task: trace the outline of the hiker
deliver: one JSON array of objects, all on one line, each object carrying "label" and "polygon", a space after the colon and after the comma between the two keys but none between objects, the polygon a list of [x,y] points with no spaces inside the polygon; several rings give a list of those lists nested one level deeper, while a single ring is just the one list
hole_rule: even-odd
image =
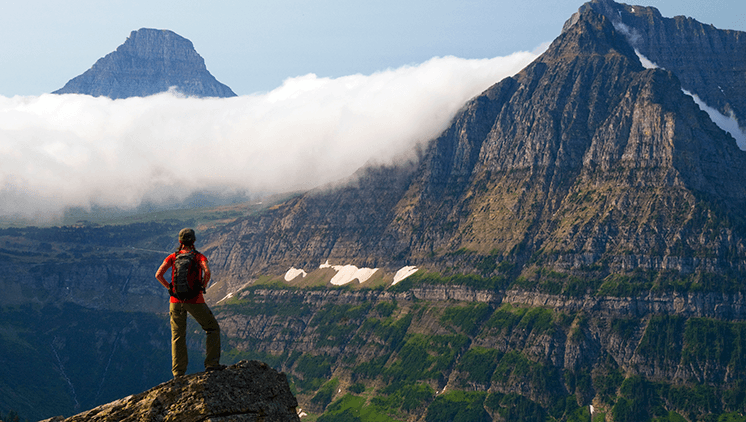
[{"label": "hiker", "polygon": [[[196,237],[194,230],[186,228],[179,231],[179,246],[176,252],[165,258],[155,275],[156,279],[170,291],[170,320],[172,336],[172,372],[175,378],[185,374],[188,366],[188,358],[186,337],[187,323],[187,313],[191,314],[206,332],[206,355],[204,363],[206,371],[222,370],[226,367],[219,363],[221,350],[220,339],[220,329],[216,319],[205,302],[203,293],[209,284],[211,275],[207,258],[196,250],[194,244]],[[172,270],[171,278],[172,282],[168,283],[164,276],[168,269]]]}]

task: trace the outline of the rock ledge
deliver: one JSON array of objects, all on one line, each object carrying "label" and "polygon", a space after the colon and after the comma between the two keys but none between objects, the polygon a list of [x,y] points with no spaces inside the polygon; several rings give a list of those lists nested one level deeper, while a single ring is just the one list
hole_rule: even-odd
[{"label": "rock ledge", "polygon": [[300,421],[296,411],[297,401],[291,392],[285,374],[275,371],[262,362],[254,361],[242,361],[221,371],[188,375],[166,382],[150,390],[109,403],[68,418],[58,416],[41,422],[146,421],[178,421],[182,422],[203,421],[219,422],[280,421]]}]

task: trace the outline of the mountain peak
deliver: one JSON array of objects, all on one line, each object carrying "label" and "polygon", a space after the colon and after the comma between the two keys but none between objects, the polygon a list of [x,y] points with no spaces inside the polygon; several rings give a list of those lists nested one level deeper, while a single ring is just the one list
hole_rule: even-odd
[{"label": "mountain peak", "polygon": [[[476,262],[488,277],[498,273],[494,263],[505,260],[520,270],[506,276],[530,275],[536,264],[598,280],[609,274],[637,269],[728,272],[742,264],[735,257],[743,247],[743,231],[713,233],[704,220],[718,227],[732,220],[742,225],[741,209],[746,202],[746,156],[733,139],[713,122],[683,90],[677,73],[665,68],[645,69],[625,31],[617,29],[617,21],[592,7],[584,7],[543,54],[515,76],[500,81],[466,104],[453,119],[450,127],[429,143],[412,175],[388,184],[390,197],[376,196],[375,212],[355,208],[360,224],[351,219],[347,199],[362,204],[363,191],[354,186],[317,197],[313,193],[294,199],[273,214],[225,228],[220,237],[226,241],[211,252],[213,260],[232,263],[220,270],[230,274],[267,273],[279,268],[297,268],[300,255],[306,262],[345,261],[360,265],[391,263],[391,267],[413,264],[438,271],[464,269]],[[235,260],[236,249],[231,239],[262,245]],[[615,7],[616,3],[606,0],[591,5]],[[277,239],[288,239],[291,232],[295,242],[288,246]],[[644,31],[642,21],[628,28]],[[326,215],[323,232],[317,217]],[[369,180],[371,193],[379,182]],[[600,271],[589,276],[588,267]],[[673,43],[671,48],[683,48],[681,43]]]},{"label": "mountain peak", "polygon": [[583,12],[592,10],[610,20],[616,29],[624,35],[631,46],[640,54],[660,67],[673,72],[679,79],[683,89],[696,95],[706,104],[725,116],[736,118],[742,129],[746,129],[746,81],[742,71],[746,66],[746,32],[731,30],[723,30],[686,16],[664,17],[655,7],[650,7],[617,3],[612,0],[593,0],[582,5],[579,9],[564,25],[563,33],[576,23]]},{"label": "mountain peak", "polygon": [[142,28],[136,31],[132,31],[126,41],[113,52],[100,59],[86,72],[72,79],[62,88],[52,93],[57,94],[85,94],[95,96],[106,96],[113,99],[137,96],[142,97],[172,90],[188,96],[207,97],[232,97],[236,95],[230,88],[216,80],[207,69],[204,60],[196,51],[191,41],[169,30]]},{"label": "mountain peak", "polygon": [[132,31],[126,41],[116,49],[117,52],[148,60],[182,60],[191,64],[196,68],[201,69],[206,69],[204,61],[195,50],[191,41],[169,30],[165,30],[148,28],[142,28],[138,30]]},{"label": "mountain peak", "polygon": [[568,57],[598,55],[619,54],[629,57],[634,62],[639,62],[633,48],[629,43],[626,36],[615,29],[613,22],[605,15],[590,7],[581,7],[579,11],[566,23],[560,36],[554,41],[543,55],[542,59],[546,61],[549,57]]},{"label": "mountain peak", "polygon": [[244,420],[285,421],[300,421],[296,411],[297,401],[291,392],[285,375],[277,372],[260,361],[242,361],[221,371],[199,373],[180,377],[157,386],[150,390],[109,403],[68,418],[60,416],[48,419],[42,422],[92,422],[116,420],[163,421]]}]

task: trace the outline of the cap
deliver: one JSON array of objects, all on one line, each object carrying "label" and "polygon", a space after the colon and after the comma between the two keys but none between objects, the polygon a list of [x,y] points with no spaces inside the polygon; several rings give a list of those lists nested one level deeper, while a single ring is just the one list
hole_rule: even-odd
[{"label": "cap", "polygon": [[196,241],[196,236],[194,230],[190,228],[183,228],[179,233],[179,242],[183,244],[192,244]]}]

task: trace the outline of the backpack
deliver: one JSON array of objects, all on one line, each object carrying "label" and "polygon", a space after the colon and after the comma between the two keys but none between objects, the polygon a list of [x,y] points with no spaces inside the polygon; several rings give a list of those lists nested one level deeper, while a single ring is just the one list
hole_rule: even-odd
[{"label": "backpack", "polygon": [[201,291],[204,291],[201,281],[201,267],[196,258],[198,253],[195,249],[184,253],[176,252],[174,262],[172,269],[173,273],[173,281],[171,291],[171,295],[182,301],[192,299],[198,296]]}]

